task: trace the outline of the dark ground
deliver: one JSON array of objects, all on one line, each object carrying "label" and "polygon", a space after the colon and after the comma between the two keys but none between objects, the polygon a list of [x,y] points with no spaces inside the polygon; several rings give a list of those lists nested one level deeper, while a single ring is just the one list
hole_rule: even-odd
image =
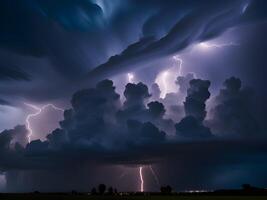
[{"label": "dark ground", "polygon": [[0,196],[0,200],[20,200],[18,199],[27,200],[35,199],[42,200],[86,200],[84,199],[93,200],[106,200],[110,199],[127,200],[127,199],[132,200],[144,200],[142,199],[150,200],[148,199],[155,200],[233,200],[266,200],[267,196],[211,196],[193,195],[187,196],[173,195],[159,196],[161,195],[139,196],[118,196],[120,195],[112,196],[92,196],[83,194],[83,195],[60,194],[1,194]]}]

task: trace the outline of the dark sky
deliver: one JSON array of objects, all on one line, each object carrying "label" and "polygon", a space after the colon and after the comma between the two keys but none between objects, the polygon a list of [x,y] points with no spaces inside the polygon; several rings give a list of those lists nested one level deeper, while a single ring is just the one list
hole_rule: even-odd
[{"label": "dark sky", "polygon": [[144,0],[9,0],[1,0],[0,6],[0,191],[21,192],[37,190],[44,191],[69,191],[73,189],[87,191],[100,183],[114,186],[123,191],[136,191],[141,189],[140,168],[144,179],[144,190],[157,191],[161,185],[170,184],[175,190],[235,188],[246,182],[260,187],[267,187],[267,135],[266,116],[267,108],[266,71],[267,33],[267,5],[265,0]]}]

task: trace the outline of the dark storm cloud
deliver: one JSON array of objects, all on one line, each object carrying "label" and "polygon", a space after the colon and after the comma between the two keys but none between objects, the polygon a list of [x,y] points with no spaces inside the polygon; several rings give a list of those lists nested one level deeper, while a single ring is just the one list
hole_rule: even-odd
[{"label": "dark storm cloud", "polygon": [[23,168],[25,163],[24,156],[22,153],[28,141],[27,139],[28,131],[24,125],[18,125],[12,129],[2,131],[0,134],[0,152],[1,162],[0,169],[5,171],[14,168]]},{"label": "dark storm cloud", "polygon": [[[24,97],[31,101],[45,101],[56,98],[65,98],[79,88],[78,87],[67,92],[63,90],[63,86],[71,88],[72,81],[77,80],[86,72],[103,58],[107,57],[106,48],[109,44],[105,42],[107,38],[103,36],[106,29],[102,30],[104,24],[103,13],[102,9],[92,1],[41,1],[26,0],[22,1],[18,0],[4,0],[0,2],[0,46],[1,48],[0,57],[5,67],[5,74],[1,75],[1,79],[6,77],[7,72],[12,74],[11,79],[24,79],[22,80],[34,79],[34,84],[24,84],[19,87],[11,87],[7,84],[3,84],[0,92],[12,97]],[[102,43],[106,43],[96,51],[94,46],[96,40],[99,47]],[[13,67],[17,65],[21,66],[18,70]],[[52,87],[50,79],[53,79],[54,84]]]},{"label": "dark storm cloud", "polygon": [[30,81],[31,79],[30,75],[28,74],[18,67],[14,67],[10,66],[9,67],[5,66],[1,66],[0,69],[0,80],[15,80],[20,81],[18,80],[23,81]]},{"label": "dark storm cloud", "polygon": [[[204,6],[197,6],[190,12],[185,12],[188,10],[182,10],[183,14],[183,17],[179,18],[175,24],[166,35],[159,39],[153,40],[147,38],[143,38],[139,41],[125,49],[120,55],[113,56],[109,61],[99,66],[90,72],[88,79],[94,79],[103,78],[109,75],[114,75],[118,73],[125,72],[131,69],[139,67],[161,58],[164,56],[168,56],[183,50],[195,42],[199,42],[211,39],[219,35],[231,27],[254,20],[264,20],[266,16],[259,17],[256,13],[252,14],[249,11],[250,18],[243,10],[246,1],[236,1],[234,2],[210,2]],[[253,2],[253,5],[258,3]]]},{"label": "dark storm cloud", "polygon": [[125,107],[137,106],[144,107],[144,100],[150,96],[148,89],[148,87],[144,84],[140,82],[141,83],[135,84],[128,83],[125,88],[124,95],[126,99],[125,103],[124,104]]},{"label": "dark storm cloud", "polygon": [[[129,184],[133,186],[128,188],[132,190],[139,186],[139,179],[137,178],[131,181],[131,177],[136,177],[137,169],[133,168],[134,174],[126,177],[126,180],[118,178],[125,169],[119,167],[116,171],[116,166],[112,165],[113,163],[129,166],[136,166],[143,165],[145,170],[147,165],[154,164],[153,167],[156,171],[159,177],[161,183],[169,183],[174,188],[178,190],[207,188],[214,189],[214,185],[218,188],[229,186],[226,182],[219,185],[214,183],[219,175],[230,172],[240,164],[241,169],[244,169],[245,165],[253,162],[254,166],[241,176],[248,181],[248,174],[253,174],[259,178],[257,179],[263,181],[260,185],[264,186],[264,173],[255,174],[256,165],[265,165],[261,157],[258,157],[259,154],[266,154],[266,143],[264,140],[224,141],[211,140],[211,141],[173,143],[158,145],[153,145],[139,146],[132,152],[117,152],[115,158],[109,153],[98,154],[95,158],[98,152],[94,152],[83,149],[75,152],[73,148],[70,154],[70,149],[66,149],[60,153],[58,152],[52,152],[47,160],[47,154],[29,157],[27,163],[31,163],[31,169],[34,167],[33,163],[39,163],[34,168],[39,170],[26,170],[22,172],[24,176],[19,176],[20,172],[14,170],[7,173],[17,172],[18,176],[6,178],[11,182],[20,184],[13,184],[9,186],[12,191],[30,191],[34,188],[43,191],[68,191],[74,188],[85,191],[92,187],[99,182],[104,182],[107,184],[116,185],[119,189],[124,188],[123,184]],[[92,159],[105,165],[109,164],[115,168],[111,169],[100,164],[95,166],[99,170],[95,170],[93,164],[86,164],[83,161]],[[233,179],[234,187],[239,187],[242,183],[246,181],[242,180],[237,181]],[[148,183],[149,177],[146,172],[144,173],[146,188],[151,188]],[[66,175],[71,182],[71,188],[66,182]],[[33,180],[40,180],[40,177],[42,181],[37,183]],[[71,176],[78,177],[78,179],[71,178]],[[20,177],[19,182],[14,181]],[[173,177],[179,177],[179,181]],[[152,189],[158,191],[158,187]],[[193,181],[190,177],[194,175]],[[249,183],[260,183],[253,181]],[[51,179],[56,179],[52,183]],[[59,183],[61,187],[57,187]]]},{"label": "dark storm cloud", "polygon": [[[198,186],[208,182],[213,186],[221,172],[232,172],[231,166],[240,165],[242,169],[247,164],[259,164],[266,167],[266,138],[263,129],[258,130],[258,120],[265,121],[265,114],[260,116],[255,108],[266,109],[266,104],[258,104],[256,100],[252,101],[253,91],[243,88],[239,79],[230,77],[225,83],[225,88],[221,90],[210,113],[214,118],[206,120],[206,102],[210,95],[209,91],[210,81],[194,80],[189,83],[193,76],[189,75],[177,80],[181,90],[168,95],[163,99],[159,98],[160,90],[155,84],[149,92],[148,86],[142,83],[128,83],[123,94],[126,100],[122,103],[112,81],[106,80],[99,82],[96,86],[80,90],[74,93],[71,99],[71,108],[64,111],[64,118],[60,123],[60,127],[48,134],[45,141],[37,140],[27,143],[27,131],[25,126],[18,126],[11,130],[0,132],[0,170],[7,172],[8,185],[16,191],[32,190],[38,183],[43,182],[42,188],[56,189],[60,184],[61,188],[86,188],[100,181],[105,181],[122,183],[116,169],[106,170],[106,166],[115,166],[119,165],[135,167],[142,165],[163,165],[162,173],[167,173],[165,182],[173,184],[175,188],[188,189],[191,185]],[[265,1],[250,1],[246,11],[242,10],[248,1],[164,1],[160,0],[134,1],[116,1],[116,11],[104,9],[107,2],[98,5],[93,1],[63,1],[41,0],[9,1],[5,0],[0,2],[0,42],[2,59],[8,57],[10,62],[19,59],[44,59],[46,63],[42,69],[37,61],[27,68],[27,61],[22,61],[19,68],[4,68],[0,74],[1,83],[6,84],[2,79],[21,80],[21,85],[5,88],[2,84],[0,93],[6,96],[11,93],[15,96],[42,99],[47,99],[65,96],[77,90],[82,77],[86,76],[87,71],[103,63],[89,74],[89,82],[144,66],[149,63],[184,50],[192,44],[214,38],[229,28],[266,19]],[[149,70],[140,72],[145,82],[152,77]],[[248,52],[247,60],[256,54],[264,55],[264,51]],[[264,81],[257,87],[261,94],[265,93]],[[247,177],[258,170],[248,170],[242,177]],[[256,176],[258,180],[266,180],[265,173]],[[183,100],[185,91],[188,91],[184,105],[180,105]],[[265,79],[265,73],[260,74],[255,68],[254,72]],[[66,177],[72,177],[71,184],[66,183]],[[24,175],[32,181],[19,176],[21,169]],[[262,44],[265,37],[261,37],[257,44]],[[31,83],[21,90],[23,83]],[[259,46],[247,45],[255,50]],[[35,84],[36,78],[41,84]],[[55,75],[50,77],[51,70]],[[240,137],[233,139],[236,134]],[[3,66],[17,66],[7,64]],[[102,169],[97,171],[93,167]],[[3,100],[2,104],[9,103]],[[230,137],[224,138],[228,133]],[[83,166],[86,176],[82,171]]]},{"label": "dark storm cloud", "polygon": [[73,109],[65,111],[64,116],[65,119],[60,123],[63,128],[68,132],[69,139],[72,141],[77,140],[84,138],[97,138],[99,133],[104,134],[109,130],[113,129],[110,127],[115,114],[120,104],[119,99],[119,95],[115,92],[115,88],[112,81],[108,80],[103,81],[98,83],[96,88],[87,89],[76,92],[73,96],[71,102]]},{"label": "dark storm cloud", "polygon": [[[236,18],[247,15],[244,21],[260,19],[262,15],[257,15],[253,12],[255,5],[251,3],[247,10],[249,14],[240,14],[246,1],[202,1],[169,1],[165,2],[159,1],[117,1],[112,4],[108,2],[86,1],[49,1],[40,0],[34,1],[30,0],[22,1],[14,0],[10,1],[4,0],[1,5],[0,47],[13,55],[20,54],[30,56],[38,56],[39,61],[48,60],[44,65],[50,69],[41,74],[36,73],[35,66],[42,64],[36,63],[28,65],[24,61],[22,70],[31,75],[35,81],[42,80],[41,87],[51,95],[44,96],[37,87],[28,91],[29,86],[9,89],[6,85],[1,90],[9,95],[23,96],[31,100],[34,96],[36,101],[60,98],[65,98],[70,95],[81,86],[77,82],[88,78],[85,73],[109,59],[107,63],[103,65],[103,70],[99,66],[92,72],[90,81],[99,80],[103,77],[108,78],[121,72],[121,67],[125,72],[133,64],[140,68],[145,63],[178,52],[194,43],[214,37],[230,27],[238,24]],[[51,70],[54,74],[57,87],[49,85],[49,81]],[[124,51],[121,55],[112,57],[120,51]],[[12,58],[7,65],[14,64]],[[64,86],[70,89],[62,90]],[[98,74],[99,70],[99,77],[92,74]]]},{"label": "dark storm cloud", "polygon": [[[1,11],[0,28],[0,44],[1,50],[0,54],[1,60],[5,60],[5,66],[13,66],[19,64],[22,71],[30,75],[34,82],[33,84],[24,84],[19,87],[10,87],[10,85],[5,84],[1,86],[1,92],[12,98],[21,97],[25,98],[29,101],[45,101],[57,99],[62,99],[64,100],[81,87],[78,83],[88,70],[98,65],[116,52],[135,40],[141,25],[138,25],[140,20],[143,16],[139,16],[140,13],[130,7],[127,7],[128,3],[124,1],[109,2],[98,2],[99,6],[95,1],[49,1],[37,0],[38,1],[27,0],[23,1],[15,0],[10,1],[4,0],[0,2]],[[122,18],[128,21],[125,25],[120,23]],[[125,33],[126,37],[120,37],[120,33]],[[134,34],[128,34],[127,30]],[[68,90],[62,89],[63,88],[68,88]]]},{"label": "dark storm cloud", "polygon": [[[164,142],[165,137],[165,133],[158,128],[151,122],[140,122],[135,120],[131,120],[132,115],[125,115],[125,124],[121,124],[116,121],[116,114],[122,106],[119,101],[119,96],[115,91],[112,80],[105,80],[98,83],[95,88],[88,89],[79,91],[74,94],[71,101],[72,105],[72,109],[64,111],[64,120],[60,122],[61,128],[55,130],[50,134],[48,134],[46,141],[35,140],[29,143],[23,151],[26,157],[17,167],[27,167],[40,168],[41,163],[52,160],[49,165],[45,164],[43,168],[60,167],[69,162],[69,159],[88,161],[96,160],[102,163],[107,161],[111,163],[119,163],[127,153],[136,154],[134,149],[145,144],[150,145],[154,145]],[[149,97],[147,86],[141,83],[134,85],[127,85],[125,89],[125,94],[127,98],[126,102],[132,101],[138,99],[137,104],[143,104],[142,99]],[[155,118],[156,114],[160,119],[164,113],[161,114],[154,110],[161,104],[155,102],[149,105],[150,109],[146,112],[151,113],[151,118]],[[5,130],[0,136],[10,135],[9,140],[3,140],[3,147],[8,146],[17,139],[12,137],[13,134],[7,134]],[[135,105],[127,104],[126,111],[130,107]],[[145,115],[146,110],[142,107]],[[17,166],[12,164],[11,168]],[[16,149],[11,151],[16,153]]]},{"label": "dark storm cloud", "polygon": [[147,104],[148,109],[146,110],[147,120],[151,121],[153,123],[158,127],[159,127],[164,131],[170,135],[170,134],[174,134],[175,130],[174,123],[172,118],[166,114],[166,110],[164,104],[161,103],[157,101],[152,101]]},{"label": "dark storm cloud", "polygon": [[27,139],[28,131],[24,125],[17,125],[17,126],[13,128],[15,129],[5,130],[2,132],[1,133],[2,147],[7,148],[11,147],[10,144],[19,144],[23,146],[27,146],[26,145],[28,141]]},{"label": "dark storm cloud", "polygon": [[[131,104],[125,107],[119,102],[119,96],[116,92],[112,81],[105,80],[98,83],[95,88],[88,89],[79,91],[74,94],[71,101],[72,108],[64,112],[64,120],[60,122],[61,128],[55,130],[47,136],[47,140],[43,141],[37,140],[33,141],[27,145],[25,149],[21,148],[10,148],[13,143],[20,142],[23,147],[26,143],[25,140],[28,133],[24,126],[18,126],[13,130],[5,131],[0,134],[1,138],[1,147],[5,152],[17,154],[22,160],[16,165],[12,162],[13,167],[26,167],[33,168],[60,167],[72,160],[80,160],[81,162],[92,161],[96,161],[100,163],[119,164],[125,164],[152,163],[157,160],[167,159],[176,157],[178,152],[187,150],[187,144],[198,145],[202,146],[201,141],[208,139],[210,147],[217,151],[213,142],[224,143],[218,138],[213,138],[209,129],[202,124],[203,118],[199,119],[189,115],[175,125],[177,133],[179,137],[172,139],[168,138],[169,131],[175,124],[170,120],[164,119],[165,109],[163,104],[155,101],[148,103],[148,109],[142,107],[142,111],[138,116],[129,114],[129,108],[134,105]],[[188,90],[188,96],[205,103],[208,92],[209,82],[197,79],[190,81],[190,87]],[[140,83],[138,84],[129,84],[125,87],[126,102],[138,98],[137,104],[143,105],[143,101],[149,94],[146,85]],[[120,112],[126,113],[123,120],[117,117]],[[181,136],[190,140],[184,141]],[[27,157],[21,158],[22,153]],[[202,108],[199,113],[204,113]],[[206,152],[208,156],[212,152]],[[166,128],[168,132],[163,132]],[[203,142],[203,146],[208,143]],[[231,140],[225,141],[231,143]],[[47,163],[42,166],[43,162]]]},{"label": "dark storm cloud", "polygon": [[67,29],[72,29],[85,30],[98,28],[103,22],[103,12],[101,8],[96,4],[91,1],[87,1],[79,0],[74,2],[71,0],[66,0],[62,1],[62,0],[57,1],[49,0],[39,0],[35,1],[30,1],[31,5],[36,8],[39,13],[43,15],[53,19],[62,25]]},{"label": "dark storm cloud", "polygon": [[[48,50],[45,43],[42,43],[40,36],[47,37],[50,36],[42,34],[43,28],[50,26],[51,28],[52,26],[47,18],[50,18],[62,25],[66,28],[78,30],[81,29],[87,29],[94,28],[98,21],[101,22],[102,11],[100,7],[90,1],[76,1],[74,2],[70,0],[65,1],[39,0],[35,1],[29,0],[22,1],[18,0],[4,0],[0,3],[1,7],[0,36],[1,36],[0,43],[4,48],[27,54],[36,55],[41,55]],[[37,25],[39,21],[40,25]]]},{"label": "dark storm cloud", "polygon": [[206,107],[205,103],[210,96],[209,88],[210,86],[210,81],[206,80],[196,79],[192,79],[190,82],[190,86],[187,90],[187,96],[185,101],[184,104],[186,116],[192,116],[194,117],[201,122],[205,119],[206,115]]},{"label": "dark storm cloud", "polygon": [[210,86],[210,81],[206,80],[196,79],[192,79],[189,83],[190,86],[187,90],[187,94],[185,102],[184,101],[184,106],[186,117],[182,119],[179,123],[175,125],[176,131],[176,133],[180,136],[188,138],[207,138],[212,136],[212,134],[209,128],[204,126],[203,123],[204,118],[205,120],[206,114],[206,104],[205,104],[207,100],[210,96],[209,88]]},{"label": "dark storm cloud", "polygon": [[213,127],[216,132],[220,134],[225,135],[239,136],[240,134],[244,136],[251,136],[259,133],[259,125],[255,117],[254,111],[255,109],[254,101],[253,100],[255,97],[252,90],[248,88],[241,88],[241,80],[232,76],[231,78],[225,80],[224,85],[225,88],[220,90],[219,94],[215,100],[215,107],[211,110],[212,118],[210,121],[210,126]]},{"label": "dark storm cloud", "polygon": [[[1,157],[3,162],[1,168],[8,171],[10,169],[55,169],[63,167],[67,169],[75,166],[79,166],[83,163],[92,161],[100,164],[145,165],[161,163],[163,161],[172,161],[179,159],[183,162],[199,163],[198,157],[201,156],[201,160],[206,159],[209,164],[218,164],[223,165],[229,163],[241,162],[236,160],[238,158],[246,161],[246,156],[254,156],[266,154],[266,140],[260,139],[224,140],[215,138],[204,141],[205,136],[194,141],[169,141],[164,139],[165,133],[160,131],[152,123],[141,123],[137,121],[128,121],[129,132],[133,134],[132,136],[139,139],[127,144],[128,147],[120,150],[108,149],[96,145],[92,146],[86,146],[81,144],[75,145],[54,146],[49,148],[49,142],[41,142],[39,139],[30,143],[25,150],[17,148],[15,150],[9,149],[12,138],[6,138],[9,135],[1,134]],[[20,158],[15,162],[13,159]],[[13,158],[8,156],[13,154]],[[222,155],[224,159],[220,159]]]},{"label": "dark storm cloud", "polygon": [[[48,134],[46,141],[36,140],[31,142],[24,147],[27,142],[27,131],[24,126],[18,126],[11,130],[3,131],[0,135],[0,168],[8,174],[15,170],[25,170],[33,172],[38,169],[38,176],[53,174],[58,170],[62,170],[66,173],[79,169],[83,166],[87,166],[87,170],[92,171],[94,167],[109,166],[120,166],[159,165],[159,167],[166,167],[163,163],[173,163],[170,168],[180,166],[178,171],[187,169],[185,173],[198,173],[194,166],[200,166],[202,173],[209,176],[212,182],[216,177],[208,172],[236,163],[240,164],[247,163],[251,160],[255,163],[262,159],[258,157],[267,153],[265,137],[255,135],[249,139],[241,137],[237,139],[223,139],[217,136],[212,136],[210,130],[202,124],[205,105],[199,112],[202,117],[198,119],[189,115],[184,118],[176,125],[170,120],[166,119],[164,104],[154,101],[148,103],[146,109],[144,100],[150,97],[146,84],[126,84],[124,95],[127,96],[125,102],[133,102],[125,106],[121,103],[112,81],[104,79],[93,88],[81,90],[74,94],[71,101],[72,108],[64,111],[64,120],[59,123],[61,127]],[[195,79],[190,82],[187,96],[204,104],[208,97],[209,81]],[[235,93],[239,91],[240,85],[238,80],[233,78],[226,81],[226,85]],[[142,108],[138,116],[129,114],[128,108],[135,107],[134,102]],[[178,135],[170,137],[171,127],[175,127]],[[172,178],[165,176],[177,188],[183,188],[183,185],[173,183]],[[120,112],[126,112],[122,121],[119,117]],[[44,180],[42,188],[49,186],[48,182]],[[209,167],[201,167],[204,159]],[[17,180],[9,177],[10,182]],[[199,183],[204,180],[199,177]],[[185,174],[179,176],[184,179]],[[14,189],[17,191],[16,186],[12,185]],[[74,182],[79,188],[80,184]],[[33,173],[28,176],[33,177]]]},{"label": "dark storm cloud", "polygon": [[1,143],[0,148],[1,146],[1,150],[3,150],[7,149],[9,144],[12,137],[12,135],[7,133],[8,132],[3,132],[5,133],[1,133],[1,140],[0,138]]},{"label": "dark storm cloud", "polygon": [[189,84],[192,79],[195,79],[195,75],[193,73],[189,73],[184,76],[178,76],[176,82],[176,83],[179,87],[179,91],[184,94],[185,94],[190,85],[191,84]]},{"label": "dark storm cloud", "polygon": [[136,120],[144,122],[147,118],[146,110],[146,106],[145,104],[148,100],[151,95],[149,93],[147,85],[146,85],[141,82],[140,82],[136,84],[132,83],[128,83],[125,87],[125,89],[123,93],[125,97],[125,100],[123,104],[123,108],[120,109],[116,114],[118,120],[124,122],[128,119]]},{"label": "dark storm cloud", "polygon": [[151,102],[147,104],[148,108],[148,112],[151,116],[153,118],[159,118],[163,117],[166,111],[163,104],[159,102],[155,101],[153,102]]},{"label": "dark storm cloud", "polygon": [[[164,109],[163,103],[155,102],[148,103],[149,110],[145,108],[144,101],[149,95],[147,86],[141,83],[135,84],[127,84],[124,92],[126,99],[124,106],[120,103],[119,96],[116,92],[112,81],[105,80],[98,83],[96,87],[79,91],[74,94],[71,101],[72,108],[64,111],[64,120],[59,123],[61,127],[48,134],[46,141],[35,140],[28,144],[26,148],[10,149],[11,145],[25,140],[17,139],[20,132],[23,139],[27,138],[28,131],[24,131],[25,127],[17,127],[13,130],[1,132],[1,148],[5,149],[4,157],[7,163],[8,163],[7,154],[14,154],[20,157],[21,153],[26,155],[25,159],[19,160],[16,166],[12,159],[10,162],[10,168],[46,168],[61,167],[70,160],[80,160],[84,162],[94,160],[103,163],[120,163],[129,159],[125,157],[128,153],[133,156],[130,160],[134,160],[141,156],[135,149],[139,147],[159,144],[164,143],[166,134],[153,123],[159,124],[167,121],[163,121]],[[129,112],[130,107],[136,107],[137,104],[140,109],[142,114],[135,120],[131,119],[136,116]],[[121,115],[121,112],[125,113],[123,121],[116,116]],[[46,164],[41,167],[43,163],[49,161],[50,164]],[[5,165],[0,168],[6,168],[8,164]],[[152,122],[148,122],[149,118]]]},{"label": "dark storm cloud", "polygon": [[183,118],[179,123],[175,125],[177,135],[187,138],[198,138],[202,139],[204,138],[208,138],[212,136],[212,134],[209,128],[202,125],[202,123],[198,121],[195,117],[191,116],[186,116],[188,117]]},{"label": "dark storm cloud", "polygon": [[45,30],[50,28],[53,29],[51,25],[48,21],[38,13],[37,8],[31,5],[35,1],[28,0],[24,1],[14,0],[9,1],[7,0],[3,0],[0,4],[1,5],[0,36],[0,45],[1,47],[10,51],[24,55],[41,56],[46,55],[48,50],[47,46],[44,42],[49,36],[47,35]]},{"label": "dark storm cloud", "polygon": [[11,105],[11,103],[3,99],[0,99],[0,105]]}]

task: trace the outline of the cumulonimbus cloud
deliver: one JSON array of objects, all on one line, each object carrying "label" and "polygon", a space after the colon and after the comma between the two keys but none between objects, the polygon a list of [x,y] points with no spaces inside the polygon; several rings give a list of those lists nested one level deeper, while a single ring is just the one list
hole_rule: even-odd
[{"label": "cumulonimbus cloud", "polygon": [[129,46],[121,54],[113,56],[106,62],[91,70],[86,78],[89,82],[105,78],[110,76],[129,71],[132,69],[136,69],[162,58],[180,52],[193,44],[215,38],[225,31],[232,27],[239,26],[237,25],[248,23],[254,20],[264,20],[267,16],[260,14],[256,14],[254,11],[255,7],[258,8],[261,3],[253,2],[250,10],[250,4],[245,13],[243,10],[244,4],[247,2],[242,1],[238,1],[232,5],[227,3],[223,6],[220,4],[201,7],[186,14],[181,18],[177,22],[173,27],[166,35],[159,39],[151,38],[143,38],[139,41]]}]

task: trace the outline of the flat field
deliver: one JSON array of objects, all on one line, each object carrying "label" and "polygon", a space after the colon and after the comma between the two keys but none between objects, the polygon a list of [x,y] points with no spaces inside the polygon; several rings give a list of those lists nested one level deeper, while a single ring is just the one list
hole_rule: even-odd
[{"label": "flat field", "polygon": [[58,200],[267,200],[267,196],[197,196],[199,195],[191,196],[152,196],[154,195],[148,196],[99,196],[79,195],[55,194],[4,194],[0,195],[0,200],[21,200],[19,199],[25,200]]}]

